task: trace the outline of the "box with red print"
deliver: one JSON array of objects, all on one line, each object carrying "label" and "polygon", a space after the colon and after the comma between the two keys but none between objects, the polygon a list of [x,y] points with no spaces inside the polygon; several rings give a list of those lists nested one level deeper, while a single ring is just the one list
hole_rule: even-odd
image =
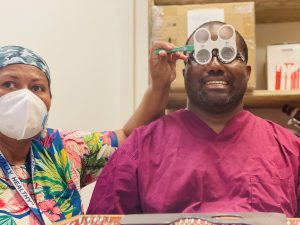
[{"label": "box with red print", "polygon": [[289,91],[290,90],[300,90],[300,78],[299,80],[300,72],[300,43],[292,43],[288,44],[281,44],[271,45],[267,47],[267,76],[268,90],[281,90],[281,91],[285,90]]}]

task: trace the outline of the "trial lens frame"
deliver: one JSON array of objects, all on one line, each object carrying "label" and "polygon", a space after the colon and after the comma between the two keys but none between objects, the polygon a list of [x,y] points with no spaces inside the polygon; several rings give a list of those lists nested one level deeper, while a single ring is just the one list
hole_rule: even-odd
[{"label": "trial lens frame", "polygon": [[213,56],[217,57],[220,62],[224,64],[228,64],[232,62],[237,59],[239,59],[246,64],[246,60],[243,54],[237,51],[236,38],[236,33],[234,27],[228,24],[224,24],[218,29],[217,34],[217,38],[214,42],[211,38],[211,34],[207,28],[200,28],[196,30],[193,36],[194,44],[192,45],[187,45],[182,47],[174,48],[170,50],[157,49],[153,52],[158,55],[161,50],[167,51],[165,52],[170,53],[178,52],[182,51],[189,52],[188,57],[189,62],[194,61],[201,65],[205,65],[212,61]]},{"label": "trial lens frame", "polygon": [[194,43],[194,49],[193,56],[195,60],[198,64],[203,65],[208,64],[211,60],[213,56],[216,56],[220,62],[226,64],[230,63],[236,59],[238,54],[237,55],[236,34],[234,27],[228,24],[224,24],[219,28],[217,32],[217,36],[216,40],[212,40],[211,34],[207,28],[200,28],[195,32],[193,37]]}]

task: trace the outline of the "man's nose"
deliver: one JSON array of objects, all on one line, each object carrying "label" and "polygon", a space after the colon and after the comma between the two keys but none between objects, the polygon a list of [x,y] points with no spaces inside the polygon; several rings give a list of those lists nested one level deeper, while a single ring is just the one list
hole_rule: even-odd
[{"label": "man's nose", "polygon": [[211,60],[211,64],[215,63],[220,64],[222,63],[219,61],[217,56],[215,55],[213,55]]},{"label": "man's nose", "polygon": [[223,67],[223,63],[218,60],[217,56],[213,56],[210,63],[209,64],[210,68],[211,66],[211,70],[221,70],[219,69]]}]

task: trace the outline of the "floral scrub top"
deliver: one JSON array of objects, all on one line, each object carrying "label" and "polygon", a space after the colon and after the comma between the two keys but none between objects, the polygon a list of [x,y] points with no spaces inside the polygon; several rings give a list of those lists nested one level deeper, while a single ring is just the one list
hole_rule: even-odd
[{"label": "floral scrub top", "polygon": [[[16,166],[12,166],[14,171],[37,205],[44,214],[53,222],[63,220],[83,213],[80,191],[81,188],[96,180],[100,172],[100,170],[105,164],[110,156],[114,151],[118,144],[115,132],[102,132],[98,133],[94,132],[70,131],[67,132],[58,130],[48,129],[46,138],[36,137],[32,142],[32,146],[33,154],[36,160],[33,179],[31,179],[31,173],[30,156],[24,165]],[[37,219],[14,187],[11,182],[4,174],[0,167],[0,224],[12,225],[15,224],[39,224]]]}]

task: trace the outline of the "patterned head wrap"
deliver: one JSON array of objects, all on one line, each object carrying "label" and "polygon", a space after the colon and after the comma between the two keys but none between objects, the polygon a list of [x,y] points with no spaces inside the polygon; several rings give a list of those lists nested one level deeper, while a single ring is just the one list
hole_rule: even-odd
[{"label": "patterned head wrap", "polygon": [[21,64],[32,65],[40,69],[46,76],[48,80],[50,87],[50,71],[46,63],[42,58],[32,51],[26,48],[24,48],[20,46],[2,46],[4,47],[0,47],[0,68],[13,64]]}]

